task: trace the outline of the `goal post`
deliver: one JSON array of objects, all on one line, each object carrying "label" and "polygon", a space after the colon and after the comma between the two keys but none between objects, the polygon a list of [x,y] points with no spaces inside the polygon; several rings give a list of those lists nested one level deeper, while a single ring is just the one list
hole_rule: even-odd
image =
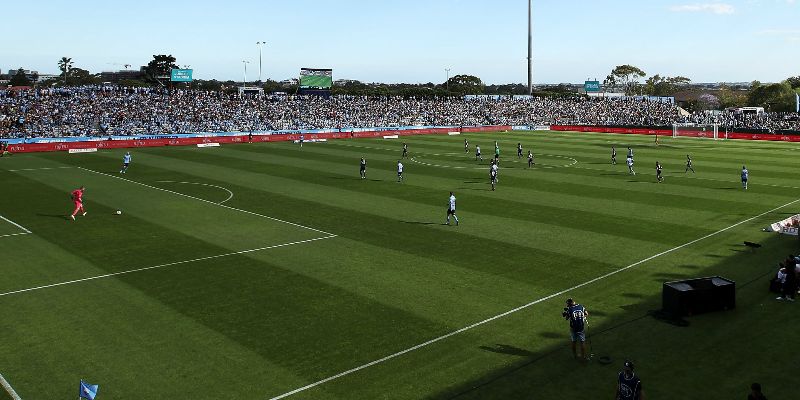
[{"label": "goal post", "polygon": [[[719,124],[705,124],[683,123],[675,123],[673,126],[673,138],[683,137],[704,138],[714,139],[715,140],[720,139],[719,132]],[[727,133],[725,133],[722,139],[727,139]]]}]

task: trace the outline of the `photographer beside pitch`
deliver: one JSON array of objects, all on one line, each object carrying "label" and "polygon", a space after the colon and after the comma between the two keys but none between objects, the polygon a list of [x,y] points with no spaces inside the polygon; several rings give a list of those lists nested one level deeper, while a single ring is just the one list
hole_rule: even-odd
[{"label": "photographer beside pitch", "polygon": [[585,332],[587,323],[588,312],[585,307],[577,303],[570,297],[566,302],[567,307],[565,307],[562,316],[569,321],[573,355],[576,359],[578,356],[576,345],[580,341],[580,359],[586,360],[586,336]]}]

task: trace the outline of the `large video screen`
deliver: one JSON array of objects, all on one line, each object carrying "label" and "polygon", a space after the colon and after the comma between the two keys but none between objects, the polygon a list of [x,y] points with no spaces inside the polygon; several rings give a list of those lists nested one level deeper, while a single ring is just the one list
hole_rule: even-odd
[{"label": "large video screen", "polygon": [[300,89],[331,89],[333,81],[332,76],[332,69],[301,68],[300,77]]}]

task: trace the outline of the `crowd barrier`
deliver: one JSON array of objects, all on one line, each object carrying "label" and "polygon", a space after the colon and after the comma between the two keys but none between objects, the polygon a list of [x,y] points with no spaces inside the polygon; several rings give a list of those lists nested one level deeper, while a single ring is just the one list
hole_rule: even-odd
[{"label": "crowd barrier", "polygon": [[443,127],[401,130],[354,130],[347,132],[332,131],[319,133],[298,133],[266,134],[254,133],[251,140],[250,135],[246,133],[217,135],[205,135],[194,137],[180,137],[120,139],[112,138],[101,140],[94,138],[81,141],[74,141],[35,143],[24,143],[10,144],[7,149],[12,153],[20,153],[66,151],[77,149],[113,149],[170,146],[194,146],[200,144],[216,143],[223,144],[255,142],[271,142],[294,141],[300,140],[302,134],[304,141],[317,141],[325,139],[374,138],[382,137],[389,132],[394,135],[403,136],[436,134],[447,135],[455,130],[466,133],[507,131],[511,130],[511,126],[478,126],[476,127]]}]

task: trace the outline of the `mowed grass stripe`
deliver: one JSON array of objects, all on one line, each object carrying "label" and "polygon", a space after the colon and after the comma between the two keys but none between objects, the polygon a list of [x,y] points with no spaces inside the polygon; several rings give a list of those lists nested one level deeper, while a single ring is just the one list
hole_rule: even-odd
[{"label": "mowed grass stripe", "polygon": [[[571,193],[581,193],[601,199],[613,198],[626,202],[634,202],[651,205],[658,202],[674,207],[679,207],[695,210],[709,211],[718,210],[718,206],[693,195],[699,191],[691,190],[691,196],[685,195],[678,197],[672,194],[664,196],[674,196],[655,200],[653,194],[645,188],[641,189],[631,185],[623,186],[621,190],[618,178],[604,178],[609,184],[600,186],[602,188],[611,187],[611,190],[598,190],[598,182],[603,178],[596,178],[594,173],[582,171],[575,172],[565,170],[556,179],[548,178],[547,172],[535,171],[527,171],[537,182],[530,186],[549,191],[558,191],[558,186],[569,182]],[[355,176],[355,168],[351,169],[346,164],[347,157],[326,156],[324,161],[317,160],[317,155],[310,157],[301,150],[284,150],[278,154],[272,154],[265,156],[254,154],[248,157],[236,156],[259,164],[274,163],[282,168],[270,169],[272,175],[292,173],[286,170],[302,170],[316,166],[319,176],[314,179],[321,180],[332,172],[339,172],[343,181],[348,181],[350,176]],[[443,191],[454,190],[453,186],[445,184],[459,178],[472,189],[484,188],[488,190],[488,180],[484,171],[453,171],[432,167],[420,166],[406,162],[408,185],[441,187]],[[517,179],[518,175],[507,175],[504,169],[501,175],[501,191],[506,187],[526,187],[527,185],[514,183],[513,179]],[[389,180],[395,176],[392,172],[379,175],[375,173],[375,162],[371,162],[367,171],[370,178],[380,177]],[[392,171],[395,163],[379,163],[378,170],[385,172]],[[700,187],[706,191],[706,198],[718,198],[719,193],[705,187]],[[221,157],[228,157],[232,153],[238,153],[238,149],[216,154]],[[422,173],[425,178],[438,177],[442,180],[419,179]],[[187,152],[187,156],[197,158],[196,154]],[[585,179],[572,179],[583,174]],[[578,187],[580,183],[585,183],[589,186]],[[633,194],[625,190],[637,190]],[[764,199],[757,199],[758,204]],[[458,187],[464,189],[463,184]],[[546,182],[538,182],[540,179]]]},{"label": "mowed grass stripe", "polygon": [[[289,179],[302,179],[307,182],[317,185],[329,186],[329,192],[335,189],[342,190],[342,185],[332,181],[328,176],[321,176],[311,173],[307,173],[301,168],[288,168],[280,169],[270,168],[269,175],[273,177],[280,176]],[[418,204],[426,202],[431,208],[442,210],[441,206],[436,207],[436,203],[441,204],[441,194],[428,190],[418,188],[414,192],[407,191],[398,192],[396,197],[388,198],[381,198],[376,202],[385,203],[400,199]],[[541,222],[520,231],[529,231],[538,236],[543,227],[550,226],[546,230],[555,235],[560,236],[565,234],[576,233],[586,228],[582,226],[573,226],[569,228],[562,225],[554,226]],[[216,155],[203,157],[204,162],[218,165],[218,170],[237,166],[238,160],[224,157],[221,153]],[[514,216],[516,225],[536,222],[532,219],[538,216],[534,213],[527,213],[521,209],[518,216]],[[636,246],[648,245],[640,238],[631,236],[629,245]],[[500,218],[512,217],[511,214],[501,212],[492,207],[484,209],[493,212]],[[357,179],[348,179],[351,185],[362,185],[366,182],[361,182]],[[190,154],[182,153],[181,158],[191,159]],[[501,199],[498,206],[502,209],[503,203]],[[615,239],[622,240],[623,238],[615,235]],[[237,175],[248,174],[245,172],[238,172]],[[259,170],[251,165],[250,169]],[[440,215],[444,212],[440,211],[436,214]],[[358,193],[350,193],[355,196]],[[663,240],[654,238],[652,240]],[[482,217],[487,217],[486,213]],[[530,219],[525,220],[526,216]]]},{"label": "mowed grass stripe", "polygon": [[[488,181],[472,179],[463,181],[457,188],[450,188],[469,197],[472,204],[487,204],[482,210],[472,208],[471,211],[489,215],[507,215],[507,210],[517,210],[524,213],[519,218],[527,219],[524,214],[534,212],[547,215],[549,211],[557,211],[566,217],[570,215],[579,215],[576,211],[583,212],[581,218],[590,219],[595,215],[600,219],[624,216],[635,224],[637,218],[646,218],[649,223],[653,217],[652,206],[638,214],[626,211],[624,215],[616,211],[616,207],[623,208],[630,203],[615,202],[613,207],[602,208],[585,202],[574,202],[568,207],[554,207],[561,204],[555,196],[548,196],[547,187],[536,186],[539,190],[533,190],[520,185],[503,186],[502,193],[488,193]],[[221,159],[218,164],[227,166],[264,164],[284,166],[293,165],[292,169],[297,169],[308,172],[308,176],[318,175],[327,178],[332,172],[340,175],[345,182],[336,186],[373,194],[380,195],[384,188],[380,185],[365,184],[354,178],[349,165],[342,167],[341,163],[330,161],[319,161],[312,155],[310,161],[300,160],[285,155],[264,157],[263,155],[228,149],[212,156],[215,160]],[[426,189],[432,187],[447,187],[452,181],[445,178],[426,176],[424,180],[410,179],[406,184],[415,186],[414,198],[402,197],[409,200],[427,200],[434,204],[441,204],[441,193]],[[426,196],[419,198],[418,190],[427,190]],[[573,221],[564,221],[571,226]],[[547,200],[539,199],[542,194]],[[659,222],[672,223],[675,220]],[[511,198],[513,193],[520,194]],[[606,200],[598,197],[598,201]],[[324,183],[325,179],[317,180]]]}]

